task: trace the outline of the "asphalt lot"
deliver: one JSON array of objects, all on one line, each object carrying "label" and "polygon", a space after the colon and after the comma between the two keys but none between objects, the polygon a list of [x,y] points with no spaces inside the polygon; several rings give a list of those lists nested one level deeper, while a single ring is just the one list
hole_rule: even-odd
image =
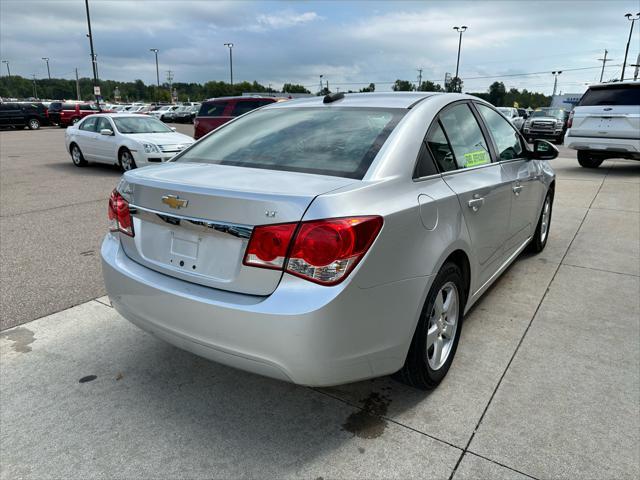
[{"label": "asphalt lot", "polygon": [[636,479],[640,471],[640,162],[606,161],[599,170],[580,169],[573,153],[562,148],[562,157],[553,161],[558,180],[549,244],[539,256],[522,255],[467,316],[456,358],[446,380],[432,393],[417,392],[387,377],[323,390],[298,387],[230,369],[176,349],[135,328],[116,314],[103,294],[97,253],[106,225],[106,199],[120,175],[116,169],[97,166],[77,170],[62,146],[62,129],[0,133],[1,310],[3,328],[38,319],[0,333],[0,478],[288,478],[532,478]]}]

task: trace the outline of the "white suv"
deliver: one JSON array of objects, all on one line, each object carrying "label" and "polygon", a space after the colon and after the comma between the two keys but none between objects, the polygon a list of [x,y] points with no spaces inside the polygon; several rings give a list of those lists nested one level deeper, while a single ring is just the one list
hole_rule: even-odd
[{"label": "white suv", "polygon": [[566,147],[577,150],[577,155],[580,165],[587,168],[596,168],[607,158],[620,158],[640,160],[640,82],[617,82],[590,86],[570,115],[564,143]]}]

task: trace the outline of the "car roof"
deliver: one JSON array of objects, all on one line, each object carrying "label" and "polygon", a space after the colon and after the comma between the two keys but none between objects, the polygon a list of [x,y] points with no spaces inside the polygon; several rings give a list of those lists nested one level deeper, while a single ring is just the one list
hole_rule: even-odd
[{"label": "car roof", "polygon": [[354,107],[398,108],[410,108],[415,104],[427,98],[435,96],[444,95],[443,93],[429,92],[391,92],[379,93],[374,92],[370,93],[350,93],[328,103],[324,103],[325,96],[321,96],[309,97],[270,104],[263,108],[285,108],[306,107],[330,105],[331,106]]}]

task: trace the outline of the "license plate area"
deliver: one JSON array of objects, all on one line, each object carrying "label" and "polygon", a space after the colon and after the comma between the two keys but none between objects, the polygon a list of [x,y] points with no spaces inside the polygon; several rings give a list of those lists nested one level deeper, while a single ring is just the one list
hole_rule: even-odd
[{"label": "license plate area", "polygon": [[195,281],[210,280],[216,282],[229,283],[236,279],[242,266],[242,259],[248,240],[221,230],[205,227],[201,223],[174,219],[149,213],[137,211],[134,217],[135,241],[136,249],[145,261],[153,264],[161,270],[176,273],[183,278],[193,277]]}]

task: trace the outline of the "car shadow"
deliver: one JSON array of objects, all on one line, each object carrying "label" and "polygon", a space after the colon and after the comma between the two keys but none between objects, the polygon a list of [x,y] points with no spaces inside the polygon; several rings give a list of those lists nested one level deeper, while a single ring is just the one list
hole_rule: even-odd
[{"label": "car shadow", "polygon": [[119,166],[100,163],[90,163],[84,167],[76,167],[70,160],[67,162],[55,162],[43,164],[43,167],[65,174],[81,174],[87,176],[107,176],[122,175],[122,170]]}]

